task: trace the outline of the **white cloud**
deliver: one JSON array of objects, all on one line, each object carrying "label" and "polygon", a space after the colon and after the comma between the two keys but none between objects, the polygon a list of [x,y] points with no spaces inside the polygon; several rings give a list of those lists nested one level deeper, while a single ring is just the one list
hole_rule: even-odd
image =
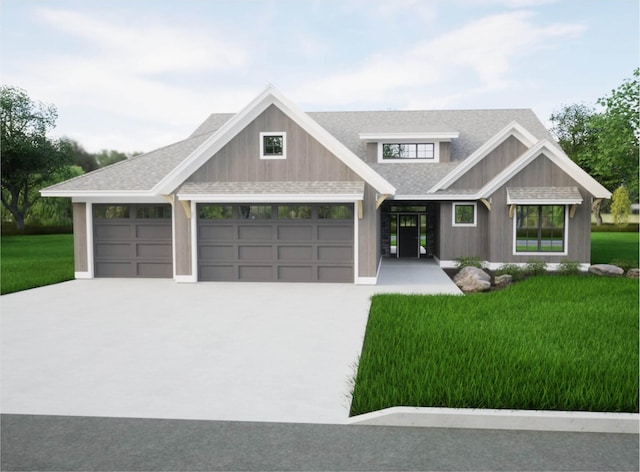
[{"label": "white cloud", "polygon": [[395,100],[407,103],[429,102],[429,88],[437,86],[445,89],[450,82],[475,94],[482,90],[493,90],[508,87],[512,79],[512,65],[515,60],[526,57],[545,48],[553,47],[559,42],[578,35],[586,29],[583,25],[558,23],[540,27],[536,22],[534,13],[526,11],[514,11],[480,18],[438,37],[421,41],[406,51],[389,50],[372,57],[350,71],[315,81],[298,89],[294,96],[298,101],[309,102],[311,97],[342,106],[350,104],[384,102],[384,97],[392,94]]}]

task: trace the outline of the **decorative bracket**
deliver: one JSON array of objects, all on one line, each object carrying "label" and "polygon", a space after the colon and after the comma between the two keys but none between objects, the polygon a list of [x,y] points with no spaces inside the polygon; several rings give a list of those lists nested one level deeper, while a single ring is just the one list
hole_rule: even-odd
[{"label": "decorative bracket", "polygon": [[486,199],[487,198],[483,198],[479,200],[486,206],[489,211],[491,211],[491,204],[490,200]]},{"label": "decorative bracket", "polygon": [[190,220],[192,215],[191,214],[191,206],[190,201],[180,200],[180,202],[185,212],[186,216],[186,218]]}]

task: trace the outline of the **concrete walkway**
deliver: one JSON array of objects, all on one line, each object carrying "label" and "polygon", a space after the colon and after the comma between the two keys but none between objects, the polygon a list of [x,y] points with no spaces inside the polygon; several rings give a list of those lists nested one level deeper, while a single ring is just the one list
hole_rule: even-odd
[{"label": "concrete walkway", "polygon": [[[77,280],[0,297],[1,321],[0,409],[2,413],[27,414],[289,422],[345,424],[350,404],[350,388],[365,331],[371,294],[382,292],[428,293],[444,291],[442,284],[392,285],[385,265],[380,286],[356,286],[348,284],[203,283],[181,285],[169,280],[147,279],[109,279]],[[449,290],[457,289],[449,280]]]}]

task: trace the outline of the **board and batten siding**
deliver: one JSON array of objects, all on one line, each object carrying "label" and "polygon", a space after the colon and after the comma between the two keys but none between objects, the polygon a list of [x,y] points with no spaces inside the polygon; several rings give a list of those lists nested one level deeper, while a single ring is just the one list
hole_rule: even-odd
[{"label": "board and batten siding", "polygon": [[[290,181],[358,181],[362,179],[279,109],[275,106],[271,105],[190,177],[187,182],[232,182],[236,181],[249,182]],[[260,132],[286,132],[286,159],[260,159]]]},{"label": "board and batten siding", "polygon": [[88,259],[87,223],[86,214],[86,203],[73,203],[72,207],[73,221],[74,256],[74,266],[75,272],[89,272]]},{"label": "board and batten siding", "polygon": [[479,257],[485,261],[489,256],[489,240],[490,234],[488,210],[481,202],[477,202],[477,223],[475,227],[457,226],[453,226],[452,211],[452,202],[442,202],[440,206],[440,229],[437,248],[438,254],[438,258],[442,260],[454,260],[461,257]]},{"label": "board and batten siding", "polygon": [[[193,274],[192,270],[191,241],[191,220],[187,218],[187,215],[183,206],[179,201],[176,194],[174,196],[173,213],[174,223],[174,234],[175,272],[176,276],[189,276]],[[192,217],[197,217],[197,215],[192,215]]]},{"label": "board and batten siding", "polygon": [[[358,277],[375,277],[377,272],[377,265],[379,260],[380,248],[378,221],[378,209],[376,209],[376,190],[366,183],[365,188],[365,195],[363,203],[363,218],[358,220],[358,231],[359,235],[358,242]],[[355,210],[357,215],[357,204]]]},{"label": "board and batten siding", "polygon": [[510,164],[529,149],[514,136],[510,136],[468,171],[451,185],[450,188],[459,189],[479,189],[494,178]]},{"label": "board and batten siding", "polygon": [[[577,187],[583,199],[583,203],[577,206],[574,217],[568,219],[568,236],[567,245],[568,253],[564,255],[551,255],[545,254],[544,259],[548,262],[560,262],[564,260],[578,261],[582,263],[590,263],[591,195],[574,180],[545,156],[541,155],[499,189],[491,196],[492,204],[492,210],[490,214],[490,228],[493,229],[490,239],[490,261],[497,262],[525,262],[543,258],[532,254],[522,255],[513,255],[513,219],[508,217],[509,207],[507,203],[507,187]],[[568,206],[569,212],[572,206]]]}]

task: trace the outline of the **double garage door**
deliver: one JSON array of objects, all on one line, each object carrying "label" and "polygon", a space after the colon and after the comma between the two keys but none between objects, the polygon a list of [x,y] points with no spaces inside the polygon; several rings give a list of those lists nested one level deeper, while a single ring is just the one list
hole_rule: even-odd
[{"label": "double garage door", "polygon": [[169,278],[173,276],[172,249],[172,222],[171,205],[94,205],[93,209],[94,269],[95,277],[162,277]]},{"label": "double garage door", "polygon": [[198,204],[198,279],[204,281],[255,281],[312,282],[354,282],[354,233],[353,204],[292,204],[255,204],[220,205],[216,204]]}]

